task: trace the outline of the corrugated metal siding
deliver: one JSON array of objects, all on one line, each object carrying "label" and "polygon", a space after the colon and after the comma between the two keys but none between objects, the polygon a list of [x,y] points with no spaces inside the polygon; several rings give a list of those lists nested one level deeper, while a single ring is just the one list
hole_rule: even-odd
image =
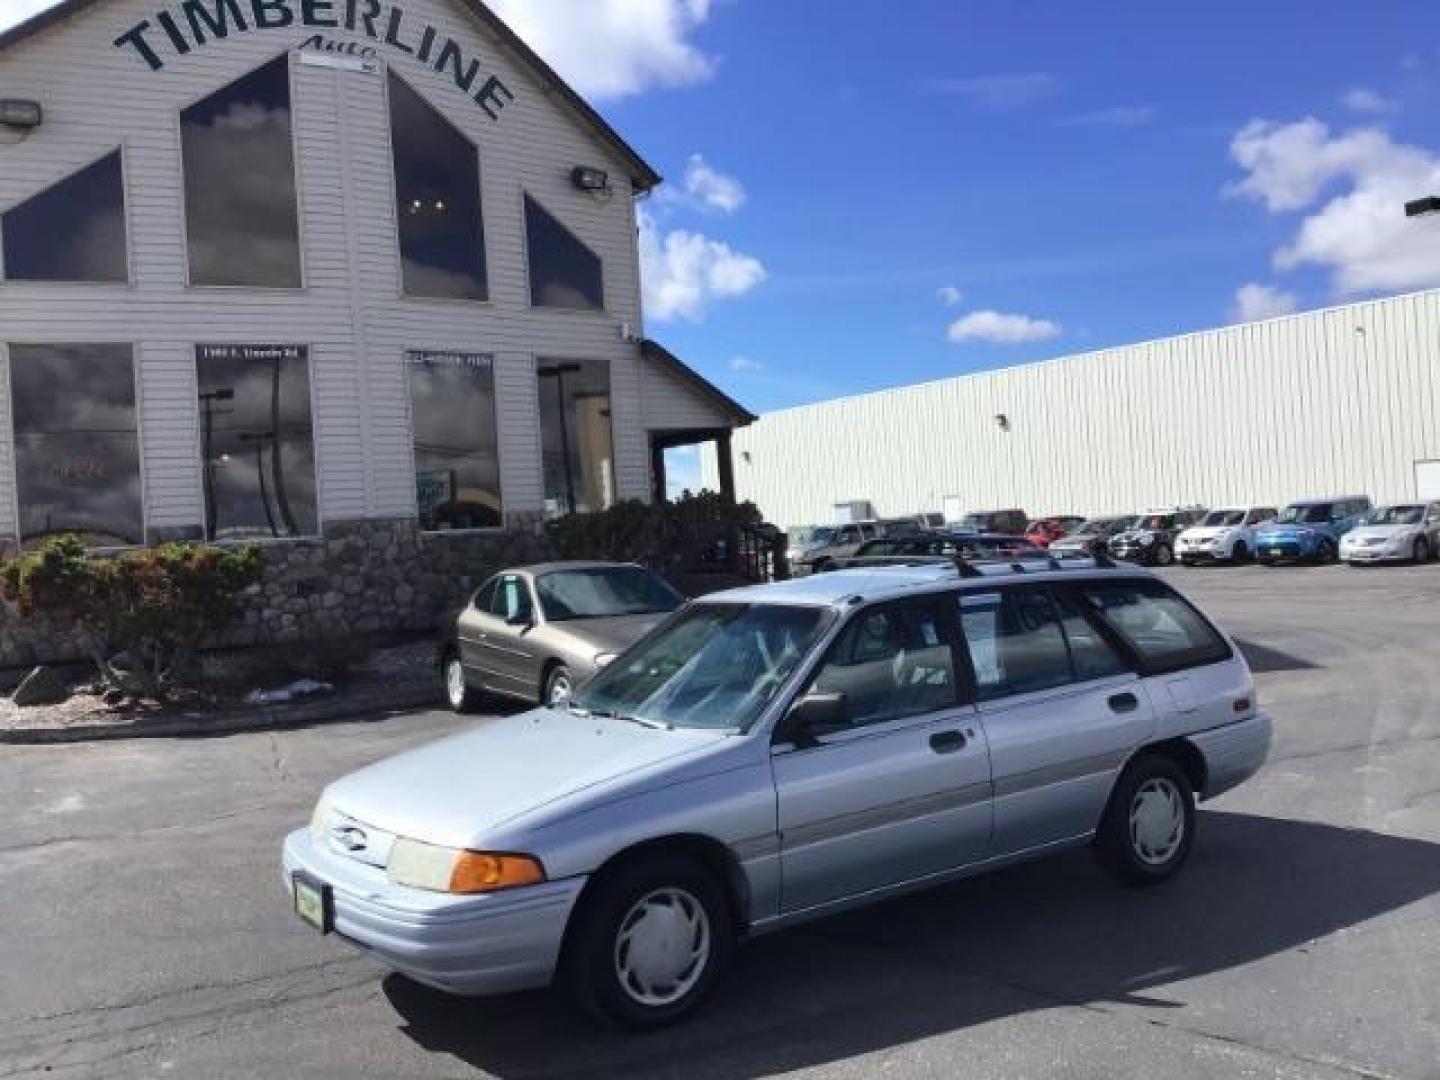
[{"label": "corrugated metal siding", "polygon": [[[7,96],[35,97],[46,107],[46,124],[22,144],[0,147],[0,209],[8,208],[119,145],[125,154],[132,282],[129,286],[0,284],[0,340],[57,341],[130,340],[140,355],[147,512],[151,526],[194,525],[202,514],[192,345],[202,341],[272,341],[310,345],[323,520],[413,515],[415,498],[404,353],[409,349],[463,349],[495,354],[506,509],[539,510],[542,502],[534,358],[601,358],[610,360],[620,494],[645,499],[649,492],[647,426],[676,427],[670,400],[642,407],[639,350],[621,341],[620,324],[641,325],[635,218],[625,166],[458,7],[444,0],[405,2],[406,21],[438,25],[512,88],[516,98],[493,124],[450,80],[381,45],[381,57],[480,148],[490,303],[404,299],[400,289],[384,76],[292,64],[306,287],[300,292],[188,289],[177,111],[306,38],[305,28],[246,33],[173,57],[156,73],[110,42],[156,10],[154,0],[112,0],[0,55],[0,86]],[[603,259],[607,312],[592,313],[530,309],[521,200],[528,189]],[[617,189],[601,200],[575,191],[567,176],[576,163],[607,167]],[[0,457],[0,535],[14,531],[8,432]],[[8,416],[8,381],[0,389],[0,415]]]},{"label": "corrugated metal siding", "polygon": [[[1124,512],[1173,503],[1282,502],[1309,495],[1364,493],[1382,502],[1415,497],[1414,461],[1440,456],[1440,375],[1440,291],[1368,302],[771,413],[735,435],[737,492],[757,502],[770,519],[784,525],[829,521],[835,502],[866,498],[884,515],[940,510],[948,496],[974,508],[1020,506],[1035,514]],[[1008,416],[1011,430],[1002,432],[994,417]],[[713,457],[707,463],[707,483],[714,485]]]}]

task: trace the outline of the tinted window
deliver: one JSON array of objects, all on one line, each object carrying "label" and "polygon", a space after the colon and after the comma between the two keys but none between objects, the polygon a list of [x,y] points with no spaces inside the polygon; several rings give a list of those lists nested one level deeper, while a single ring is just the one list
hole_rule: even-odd
[{"label": "tinted window", "polygon": [[1131,581],[1087,583],[1076,587],[1077,592],[1138,656],[1148,672],[1160,672],[1218,662],[1231,658],[1231,650],[1210,624],[1187,602],[1161,581]]},{"label": "tinted window", "polygon": [[1287,524],[1298,523],[1325,523],[1331,520],[1333,509],[1332,504],[1323,503],[1321,504],[1300,504],[1288,506],[1276,519],[1278,522]]},{"label": "tinted window", "polygon": [[197,345],[197,358],[205,507],[208,537],[223,540],[314,535],[319,532],[307,346],[293,345],[216,345]]},{"label": "tinted window", "polygon": [[542,361],[537,368],[542,448],[542,465],[545,505],[550,514],[607,510],[614,502],[614,462],[609,363],[602,360]]},{"label": "tinted window", "polygon": [[906,603],[878,606],[856,614],[832,646],[824,664],[811,683],[810,693],[843,695],[850,724],[863,725],[949,707],[957,702],[952,649],[936,607],[928,603]]},{"label": "tinted window", "polygon": [[5,213],[0,219],[5,277],[10,280],[54,281],[123,282],[128,278],[125,214],[121,158],[118,151],[68,177]]},{"label": "tinted window", "polygon": [[528,587],[522,578],[516,575],[503,575],[496,583],[496,587],[491,599],[490,613],[504,620],[529,617],[532,611],[532,603]]},{"label": "tinted window", "polygon": [[602,264],[600,258],[582,243],[552,215],[527,194],[525,208],[532,306],[539,306],[597,310],[603,308]]},{"label": "tinted window", "polygon": [[486,299],[487,292],[477,148],[407,84],[392,73],[388,75],[392,144],[403,291],[411,296],[475,299]]},{"label": "tinted window", "polygon": [[128,345],[86,345],[12,345],[9,349],[21,541],[28,546],[58,533],[76,533],[93,546],[131,545],[144,542],[132,348]]},{"label": "tinted window", "polygon": [[190,278],[194,285],[298,288],[301,284],[300,253],[288,57],[283,55],[180,113]]},{"label": "tinted window", "polygon": [[977,697],[981,701],[1055,688],[1073,681],[1069,654],[1058,616],[1047,592],[1025,589],[962,594],[959,599],[962,630],[975,674]]},{"label": "tinted window", "polygon": [[413,430],[418,510],[422,530],[499,527],[503,520],[499,470],[493,359],[483,354],[414,351],[407,354]]},{"label": "tinted window", "polygon": [[1064,593],[1053,596],[1069,649],[1074,679],[1079,682],[1121,674],[1127,670],[1125,661],[1082,613],[1080,603]]},{"label": "tinted window", "polygon": [[673,610],[681,604],[681,598],[668,584],[651,572],[641,567],[618,566],[552,572],[537,578],[536,586],[542,610],[547,620],[557,622],[588,618],[662,613]]},{"label": "tinted window", "polygon": [[487,612],[491,610],[496,592],[499,587],[500,578],[496,577],[485,583],[477,592],[473,600],[473,605],[477,610]]},{"label": "tinted window", "polygon": [[596,713],[598,718],[615,715],[677,726],[745,730],[755,722],[809,651],[829,615],[824,609],[797,606],[702,603],[691,607],[643,639],[620,660],[602,669],[572,699],[574,707]]}]

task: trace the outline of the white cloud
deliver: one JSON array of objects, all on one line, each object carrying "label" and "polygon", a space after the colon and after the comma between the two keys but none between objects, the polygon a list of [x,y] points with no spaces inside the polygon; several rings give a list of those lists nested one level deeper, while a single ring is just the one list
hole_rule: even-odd
[{"label": "white cloud", "polygon": [[1016,314],[1006,314],[990,310],[982,310],[969,313],[951,324],[947,332],[948,341],[956,344],[972,341],[985,341],[998,344],[1018,344],[1052,340],[1061,334],[1063,328],[1055,322]]},{"label": "white cloud", "polygon": [[1153,121],[1158,116],[1158,108],[1150,105],[1137,105],[1133,106],[1115,106],[1073,116],[1062,122],[1072,126],[1123,128],[1130,128],[1143,126]]},{"label": "white cloud", "polygon": [[1013,109],[1030,105],[1053,95],[1059,88],[1059,83],[1054,75],[1044,72],[1022,72],[936,80],[931,83],[931,89],[939,93],[961,96],[982,107],[995,110]]},{"label": "white cloud", "polygon": [[1355,87],[1346,91],[1341,98],[1342,104],[1352,112],[1376,115],[1392,114],[1400,110],[1398,102],[1388,99],[1374,89],[1366,87]]},{"label": "white cloud", "polygon": [[767,271],[758,259],[735,251],[728,244],[685,229],[664,231],[651,215],[642,209],[639,215],[640,233],[639,237],[644,304],[647,314],[658,321],[702,320],[711,302],[738,297],[749,292],[767,279]]},{"label": "white cloud", "polygon": [[952,285],[946,285],[937,290],[937,294],[940,301],[944,306],[951,307],[956,306],[962,302],[963,298],[963,294],[960,289]]},{"label": "white cloud", "polygon": [[742,373],[758,373],[766,370],[765,364],[761,362],[745,356],[737,356],[731,359],[729,366],[732,371]]},{"label": "white cloud", "polygon": [[4,31],[36,14],[53,6],[59,0],[3,0],[0,4],[0,31]]},{"label": "white cloud", "polygon": [[745,188],[737,178],[720,172],[708,164],[700,154],[694,154],[689,158],[684,175],[684,191],[705,208],[727,214],[733,214],[743,206],[746,200]]},{"label": "white cloud", "polygon": [[712,6],[711,0],[490,0],[490,5],[508,25],[583,95],[605,100],[632,96],[651,88],[690,85],[710,78],[717,62],[694,43],[691,35],[708,20]]},{"label": "white cloud", "polygon": [[1287,315],[1297,311],[1297,300],[1295,295],[1276,288],[1255,283],[1249,283],[1237,290],[1231,312],[1231,321],[1237,323],[1250,322]]},{"label": "white cloud", "polygon": [[[1288,125],[1256,120],[1247,125],[1232,139],[1231,156],[1248,175],[1226,188],[1229,193],[1257,200],[1273,213],[1309,210],[1292,242],[1274,253],[1273,264],[1282,271],[1310,264],[1330,270],[1335,291],[1340,295],[1440,285],[1440,221],[1406,219],[1402,206],[1411,199],[1440,192],[1440,157],[1421,147],[1396,142],[1380,129],[1362,128],[1335,135],[1320,121],[1308,118]],[[1336,192],[1318,206],[1332,188]]]}]

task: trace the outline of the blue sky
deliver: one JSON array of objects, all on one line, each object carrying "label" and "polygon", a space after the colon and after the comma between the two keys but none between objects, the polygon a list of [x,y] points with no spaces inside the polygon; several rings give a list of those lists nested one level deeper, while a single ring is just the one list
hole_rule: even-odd
[{"label": "blue sky", "polygon": [[[671,181],[642,210],[649,331],[756,412],[1440,283],[1440,221],[1405,222],[1399,204],[1440,187],[1440,35],[1428,3],[1016,3],[914,0],[493,0],[493,6],[577,85]],[[0,0],[0,23],[45,4],[47,0]]]}]

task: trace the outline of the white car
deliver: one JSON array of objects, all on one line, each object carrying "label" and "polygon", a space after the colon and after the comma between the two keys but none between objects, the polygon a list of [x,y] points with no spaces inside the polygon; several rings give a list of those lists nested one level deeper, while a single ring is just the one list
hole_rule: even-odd
[{"label": "white car", "polygon": [[1440,502],[1398,504],[1382,507],[1365,516],[1359,525],[1343,536],[1340,543],[1340,558],[1351,566],[1384,561],[1411,561],[1423,564],[1440,553]]},{"label": "white car", "polygon": [[1177,556],[1184,565],[1193,566],[1201,562],[1225,562],[1242,563],[1248,561],[1256,553],[1255,528],[1272,520],[1278,515],[1275,507],[1254,507],[1240,506],[1212,510],[1197,524],[1183,531],[1177,539]]}]

